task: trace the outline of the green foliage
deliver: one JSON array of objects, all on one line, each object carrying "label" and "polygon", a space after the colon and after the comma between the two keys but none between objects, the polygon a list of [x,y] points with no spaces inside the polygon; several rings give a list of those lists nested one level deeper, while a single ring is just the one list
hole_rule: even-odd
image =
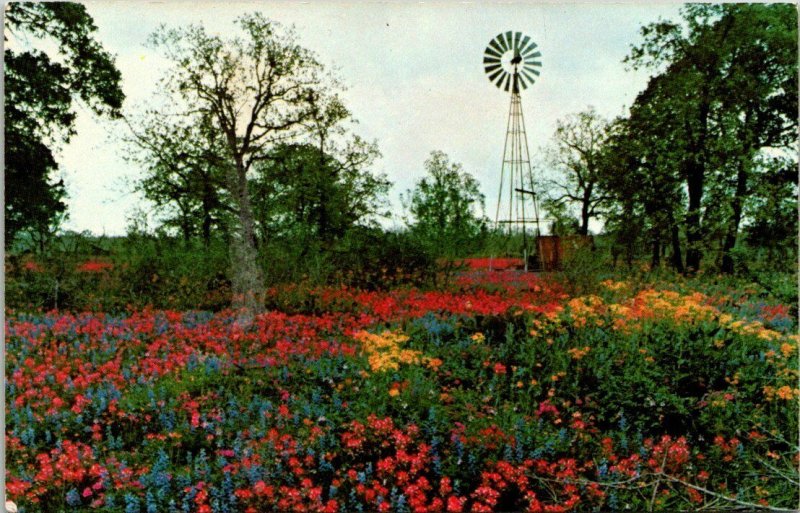
[{"label": "green foliage", "polygon": [[208,247],[196,240],[189,244],[175,238],[133,235],[126,238],[106,239],[73,234],[57,237],[48,247],[47,252],[33,256],[29,254],[12,256],[6,280],[6,302],[12,308],[79,311],[84,310],[122,312],[131,307],[145,307],[218,310],[229,305],[231,298],[230,282],[227,277],[228,253],[224,241],[214,240]]},{"label": "green foliage", "polygon": [[[180,229],[187,241],[197,233],[201,221],[204,240],[209,240],[213,228],[220,229],[231,248],[230,277],[236,298],[257,295],[267,281],[297,277],[323,283],[332,276],[331,256],[353,227],[374,223],[389,185],[385,177],[371,173],[369,168],[379,155],[376,145],[349,133],[351,114],[337,95],[336,78],[329,78],[312,52],[298,45],[295,34],[257,13],[237,19],[241,35],[225,38],[207,33],[201,26],[158,30],[150,42],[176,64],[162,82],[169,96],[170,112],[178,120],[164,119],[163,110],[146,112],[143,127],[132,126],[133,144],[141,150],[140,161],[149,166],[150,174],[140,185],[142,191],[169,214],[165,220]],[[243,120],[232,117],[234,112],[247,114]]]},{"label": "green foliage", "polygon": [[550,215],[554,215],[559,228],[566,228],[564,224],[567,205],[577,207],[579,212],[578,234],[587,235],[590,219],[599,217],[610,197],[603,189],[602,172],[603,149],[608,135],[608,121],[602,118],[592,107],[582,112],[569,116],[558,122],[547,160],[549,166],[561,176],[549,182],[548,202],[553,211],[545,209]]},{"label": "green foliage", "polygon": [[[796,144],[797,110],[797,10],[789,4],[690,4],[683,8],[683,23],[661,21],[642,28],[643,42],[634,47],[627,61],[635,67],[649,67],[658,71],[632,107],[624,144],[631,158],[623,161],[629,166],[634,162],[654,176],[663,176],[653,184],[664,193],[649,193],[652,198],[664,198],[666,206],[651,205],[651,212],[663,211],[669,213],[666,219],[653,218],[654,230],[650,238],[656,240],[659,225],[666,224],[672,246],[677,248],[682,242],[676,232],[679,225],[685,233],[686,266],[689,271],[698,271],[703,254],[714,248],[714,238],[721,238],[721,266],[723,271],[733,272],[732,251],[737,243],[748,203],[756,201],[761,191],[753,187],[756,174],[766,172],[761,159],[766,149],[791,148]],[[685,187],[688,201],[681,206],[681,197],[675,194],[677,184]],[[635,188],[623,187],[629,194]]]},{"label": "green foliage", "polygon": [[411,217],[408,222],[411,233],[436,256],[450,259],[469,254],[479,247],[485,234],[485,221],[482,216],[484,198],[480,191],[478,182],[457,163],[451,163],[446,155],[440,151],[433,151],[425,164],[426,176],[420,180],[404,199]]},{"label": "green foliage", "polygon": [[302,135],[306,124],[315,121],[316,105],[325,92],[321,66],[311,52],[299,45],[293,32],[259,14],[249,14],[236,19],[241,34],[227,38],[208,33],[202,26],[194,25],[179,30],[163,27],[152,35],[150,42],[174,64],[162,81],[163,89],[170,95],[171,109],[184,116],[188,110],[198,113],[220,137],[222,150],[214,153],[214,164],[225,170],[225,190],[229,194],[234,214],[228,239],[231,250],[230,276],[237,305],[257,309],[264,286],[263,275],[257,263],[258,257],[254,215],[248,181],[256,163],[265,158],[277,141]]},{"label": "green foliage", "polygon": [[373,145],[361,145],[351,148],[347,162],[341,162],[336,158],[309,144],[287,144],[276,147],[259,167],[257,175],[250,184],[256,218],[262,239],[274,241],[278,239],[287,240],[304,248],[306,254],[319,247],[328,248],[359,223],[370,223],[378,214],[390,183],[384,177],[373,175],[368,168],[378,154]]},{"label": "green foliage", "polygon": [[434,256],[429,247],[422,245],[418,239],[408,232],[385,231],[373,228],[361,228],[350,231],[332,257],[332,262],[336,271],[333,275],[336,281],[364,289],[382,289],[407,285],[428,286],[435,277],[438,270]]},{"label": "green foliage", "polygon": [[542,211],[545,212],[550,222],[548,232],[552,235],[564,236],[577,234],[580,229],[580,221],[571,213],[567,202],[563,201],[558,201],[551,198],[545,198],[542,202]]},{"label": "green foliage", "polygon": [[[5,101],[5,237],[7,248],[12,245],[17,234],[23,231],[44,235],[62,219],[66,211],[64,183],[53,176],[58,168],[54,153],[61,143],[67,142],[74,133],[75,113],[74,104],[80,100],[97,114],[118,115],[124,96],[120,87],[121,76],[112,58],[93,37],[96,28],[83,5],[72,3],[48,3],[14,2],[6,10],[6,27],[20,48],[12,49],[8,46],[4,49]],[[59,59],[23,42],[27,36],[39,41],[47,39],[58,45]]]},{"label": "green foliage", "polygon": [[373,227],[356,226],[348,231],[336,244],[324,250],[315,245],[310,248],[297,244],[295,239],[277,240],[261,253],[267,282],[273,284],[300,283],[313,285],[324,284],[342,284],[368,290],[407,285],[427,285],[435,278],[437,270],[435,259],[417,239],[406,232],[392,232]]},{"label": "green foliage", "polygon": [[563,284],[569,294],[575,296],[596,293],[601,278],[611,267],[606,253],[599,251],[593,246],[578,246],[572,250],[562,264],[562,271],[557,275],[556,279]]},{"label": "green foliage", "polygon": [[160,216],[161,227],[170,230],[176,230],[186,241],[199,235],[207,245],[212,239],[212,230],[224,233],[232,215],[230,201],[225,189],[224,147],[220,133],[212,128],[207,116],[166,116],[163,111],[150,110],[137,117],[127,119],[131,134],[124,139],[132,151],[124,157],[144,168],[144,176],[133,186],[151,203]]}]

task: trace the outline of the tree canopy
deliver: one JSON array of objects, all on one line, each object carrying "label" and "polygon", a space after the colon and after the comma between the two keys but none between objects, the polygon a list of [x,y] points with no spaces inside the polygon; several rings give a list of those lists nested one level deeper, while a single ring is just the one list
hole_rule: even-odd
[{"label": "tree canopy", "polygon": [[603,151],[607,135],[608,121],[602,118],[595,109],[591,108],[558,121],[547,160],[550,168],[558,173],[558,177],[550,182],[551,195],[548,199],[548,213],[561,213],[567,205],[576,205],[579,210],[578,234],[588,235],[589,220],[600,216],[604,204],[609,199],[602,187],[601,179]]},{"label": "tree canopy", "polygon": [[[6,244],[10,245],[20,231],[45,232],[64,216],[66,191],[62,180],[55,180],[54,175],[58,168],[53,152],[62,144],[68,142],[75,133],[76,101],[82,102],[97,114],[118,116],[124,97],[120,86],[121,76],[112,57],[94,37],[95,26],[84,5],[71,3],[12,2],[6,8],[6,47],[4,51],[5,79],[5,190],[5,230]],[[23,42],[24,36],[32,36],[38,40],[49,39],[58,46],[57,55],[52,55]]]},{"label": "tree canopy", "polygon": [[221,134],[224,145],[221,164],[225,170],[226,189],[232,200],[236,220],[231,234],[233,293],[252,309],[259,303],[257,298],[264,287],[261,272],[257,264],[255,225],[248,181],[248,174],[256,162],[264,159],[276,143],[299,135],[314,111],[313,106],[322,94],[323,79],[321,66],[309,51],[297,44],[294,34],[259,14],[241,16],[236,22],[243,35],[225,39],[208,33],[203,27],[194,25],[179,29],[162,28],[151,36],[151,43],[175,64],[161,83],[176,103],[176,108],[185,113],[197,112],[206,117],[213,128]]},{"label": "tree canopy", "polygon": [[[691,272],[699,269],[703,253],[719,245],[723,270],[732,271],[731,251],[735,246],[745,210],[745,203],[756,197],[759,191],[751,186],[753,174],[759,172],[759,157],[767,149],[796,145],[797,111],[797,10],[790,4],[689,4],[683,8],[682,23],[661,21],[642,28],[643,41],[632,49],[628,62],[635,67],[648,67],[657,71],[631,109],[629,126],[637,129],[628,134],[642,150],[636,157],[640,163],[648,161],[646,153],[651,153],[652,171],[677,177],[685,184],[687,200],[683,226],[686,239],[686,266]],[[664,155],[653,156],[651,149],[660,148]]]},{"label": "tree canopy", "polygon": [[443,257],[450,257],[467,254],[474,249],[479,237],[485,230],[485,222],[483,218],[484,197],[480,191],[479,184],[476,179],[462,168],[461,164],[451,161],[445,153],[440,151],[433,151],[425,163],[426,176],[419,180],[413,190],[408,191],[405,199],[407,208],[411,216],[409,223],[411,232],[437,255]]}]

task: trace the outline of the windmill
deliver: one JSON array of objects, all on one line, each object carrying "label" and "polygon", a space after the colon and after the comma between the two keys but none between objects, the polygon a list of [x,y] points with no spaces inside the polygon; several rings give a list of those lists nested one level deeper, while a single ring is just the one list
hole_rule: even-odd
[{"label": "windmill", "polygon": [[517,240],[521,234],[521,252],[527,272],[529,257],[532,253],[529,243],[528,226],[535,227],[536,238],[540,237],[538,201],[533,190],[533,178],[521,102],[520,91],[533,84],[539,75],[541,53],[537,49],[537,45],[530,37],[519,32],[509,31],[498,35],[490,41],[484,53],[484,68],[489,80],[502,90],[511,93],[510,105],[500,178],[500,184],[495,219],[495,232],[505,233],[507,241]]}]

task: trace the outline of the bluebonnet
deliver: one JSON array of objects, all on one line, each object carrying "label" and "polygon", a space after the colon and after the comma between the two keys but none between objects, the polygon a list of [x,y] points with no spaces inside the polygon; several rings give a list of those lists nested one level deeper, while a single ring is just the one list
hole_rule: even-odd
[{"label": "bluebonnet", "polygon": [[159,509],[154,496],[153,496],[152,492],[148,491],[145,496],[146,510],[147,513],[158,513]]},{"label": "bluebonnet", "polygon": [[140,513],[141,510],[139,498],[134,495],[128,493],[124,495],[125,505],[125,513]]},{"label": "bluebonnet", "polygon": [[72,506],[76,506],[80,505],[81,501],[80,495],[76,489],[72,488],[67,492],[66,497],[66,501],[68,505]]}]

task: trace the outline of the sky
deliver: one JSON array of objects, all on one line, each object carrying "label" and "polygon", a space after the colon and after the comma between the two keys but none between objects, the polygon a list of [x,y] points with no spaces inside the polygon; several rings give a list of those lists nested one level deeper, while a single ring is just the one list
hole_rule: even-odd
[{"label": "sky", "polygon": [[[358,122],[353,131],[367,140],[375,140],[382,154],[372,171],[386,174],[394,184],[389,197],[394,212],[402,212],[399,196],[424,176],[424,163],[432,150],[441,150],[478,180],[486,197],[486,212],[495,211],[510,96],[490,83],[481,67],[484,48],[498,33],[510,30],[526,33],[540,46],[542,66],[539,81],[522,93],[522,104],[533,161],[552,137],[558,120],[592,106],[605,117],[623,115],[647,82],[649,72],[628,70],[622,61],[640,37],[639,28],[660,18],[677,20],[680,3],[571,4],[432,2],[326,2],[322,3],[278,2],[239,3],[137,2],[88,2],[85,6],[99,28],[95,36],[116,59],[129,113],[152,98],[169,63],[146,44],[148,36],[162,24],[172,28],[196,23],[224,37],[236,33],[235,19],[243,13],[259,11],[270,19],[295,28],[300,44],[313,51],[327,68],[333,70],[347,88],[340,94]],[[141,171],[123,159],[128,150],[118,139],[123,126],[94,117],[86,108],[78,108],[77,135],[57,154],[68,191],[69,219],[63,228],[109,235],[124,234],[130,216],[138,209],[148,212],[150,207],[131,188]],[[401,225],[403,219],[396,215],[387,226]]]}]

